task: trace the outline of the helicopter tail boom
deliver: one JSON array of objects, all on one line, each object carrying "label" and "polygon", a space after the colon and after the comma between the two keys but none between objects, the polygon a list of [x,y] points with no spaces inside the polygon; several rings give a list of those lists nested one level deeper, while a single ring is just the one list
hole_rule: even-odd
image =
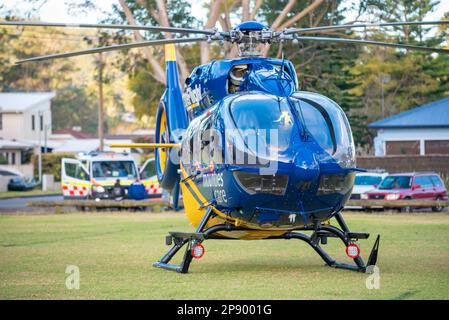
[{"label": "helicopter tail boom", "polygon": [[[186,110],[182,97],[182,88],[179,81],[178,68],[176,60],[176,52],[174,44],[165,44],[166,83],[166,89],[158,107],[156,118],[155,142],[162,147],[157,147],[155,153],[156,171],[159,182],[162,188],[170,192],[172,196],[172,205],[176,210],[178,207],[180,174],[178,172],[179,168],[179,164],[172,161],[177,158],[178,149],[176,150],[181,141],[182,135],[187,128],[189,123]],[[168,145],[172,146],[169,148],[163,147]]]},{"label": "helicopter tail boom", "polygon": [[174,142],[178,140],[176,136],[173,136],[173,132],[180,129],[186,129],[188,125],[188,120],[186,110],[183,104],[181,87],[179,82],[178,67],[176,60],[176,53],[174,44],[166,44],[165,47],[166,73],[166,91],[164,97],[166,107],[168,127],[170,132],[170,142]]}]

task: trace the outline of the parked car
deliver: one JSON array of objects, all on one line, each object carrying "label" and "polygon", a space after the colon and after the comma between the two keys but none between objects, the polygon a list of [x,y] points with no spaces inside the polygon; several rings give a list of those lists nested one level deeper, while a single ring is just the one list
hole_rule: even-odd
[{"label": "parked car", "polygon": [[[361,172],[356,175],[353,190],[350,199],[353,200],[360,200],[363,193],[374,190],[388,174],[387,172],[377,172]],[[345,206],[345,209],[362,209],[362,206]]]},{"label": "parked car", "polygon": [[26,191],[31,190],[37,185],[33,178],[28,179],[24,177],[19,176],[15,176],[9,180],[8,187],[8,191]]},{"label": "parked car", "polygon": [[[443,182],[439,175],[437,173],[429,172],[417,172],[415,173],[408,173],[392,174],[386,177],[375,190],[364,193],[361,197],[362,199],[377,200],[387,200],[391,201],[400,200],[409,200],[413,199],[420,200],[447,200],[447,191]],[[445,208],[440,206],[438,207],[432,207],[432,210],[436,212],[442,211]],[[411,210],[410,206],[402,209],[407,212]]]},{"label": "parked car", "polygon": [[6,170],[2,170],[4,169],[0,170],[0,176],[18,176],[20,175],[15,172],[10,171]]}]

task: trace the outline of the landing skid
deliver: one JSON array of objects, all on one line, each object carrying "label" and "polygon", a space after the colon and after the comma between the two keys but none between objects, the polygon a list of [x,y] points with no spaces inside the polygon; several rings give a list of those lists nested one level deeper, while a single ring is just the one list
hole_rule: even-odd
[{"label": "landing skid", "polygon": [[[361,256],[354,258],[354,264],[344,263],[334,260],[319,244],[326,244],[329,237],[334,237],[338,238],[347,246],[354,241],[361,239],[368,239],[369,234],[365,233],[356,233],[350,232],[340,212],[334,214],[340,228],[324,224],[318,224],[313,227],[309,227],[298,229],[298,231],[314,231],[310,236],[301,232],[293,231],[286,232],[283,235],[270,237],[265,239],[296,239],[304,241],[312,247],[324,261],[328,266],[336,268],[362,272],[371,272],[370,266],[376,265],[380,239],[380,235],[378,235],[366,264]],[[158,261],[153,264],[154,267],[162,268],[180,273],[187,273],[193,258],[192,251],[192,247],[208,239],[221,239],[228,240],[230,239],[217,237],[216,232],[223,231],[248,230],[244,228],[240,228],[228,223],[213,226],[205,229],[206,223],[213,214],[212,210],[209,207],[195,233],[190,233],[170,232],[166,239],[167,245],[173,245],[171,249]],[[187,246],[181,264],[177,265],[168,263],[183,246]]]}]

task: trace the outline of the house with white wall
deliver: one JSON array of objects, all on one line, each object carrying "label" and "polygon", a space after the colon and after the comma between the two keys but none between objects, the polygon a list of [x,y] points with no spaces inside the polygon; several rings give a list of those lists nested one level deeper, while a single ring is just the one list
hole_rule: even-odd
[{"label": "house with white wall", "polygon": [[29,176],[33,174],[33,169],[29,157],[30,150],[38,151],[40,143],[43,148],[45,136],[51,135],[52,130],[51,107],[51,100],[56,94],[52,92],[43,92],[41,93],[0,93],[0,168],[13,170]]},{"label": "house with white wall", "polygon": [[449,97],[431,103],[420,106],[385,119],[374,122],[369,125],[370,128],[377,130],[377,135],[374,140],[375,156],[396,155],[427,155],[442,154],[449,155]]}]

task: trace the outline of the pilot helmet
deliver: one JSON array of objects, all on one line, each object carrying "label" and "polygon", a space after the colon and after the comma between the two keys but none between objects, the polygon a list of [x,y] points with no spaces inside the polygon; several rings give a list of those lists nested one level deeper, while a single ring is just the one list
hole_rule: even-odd
[{"label": "pilot helmet", "polygon": [[230,81],[233,85],[238,86],[239,86],[243,83],[244,77],[245,74],[248,69],[248,66],[246,65],[238,65],[233,67],[229,75],[230,77]]}]

